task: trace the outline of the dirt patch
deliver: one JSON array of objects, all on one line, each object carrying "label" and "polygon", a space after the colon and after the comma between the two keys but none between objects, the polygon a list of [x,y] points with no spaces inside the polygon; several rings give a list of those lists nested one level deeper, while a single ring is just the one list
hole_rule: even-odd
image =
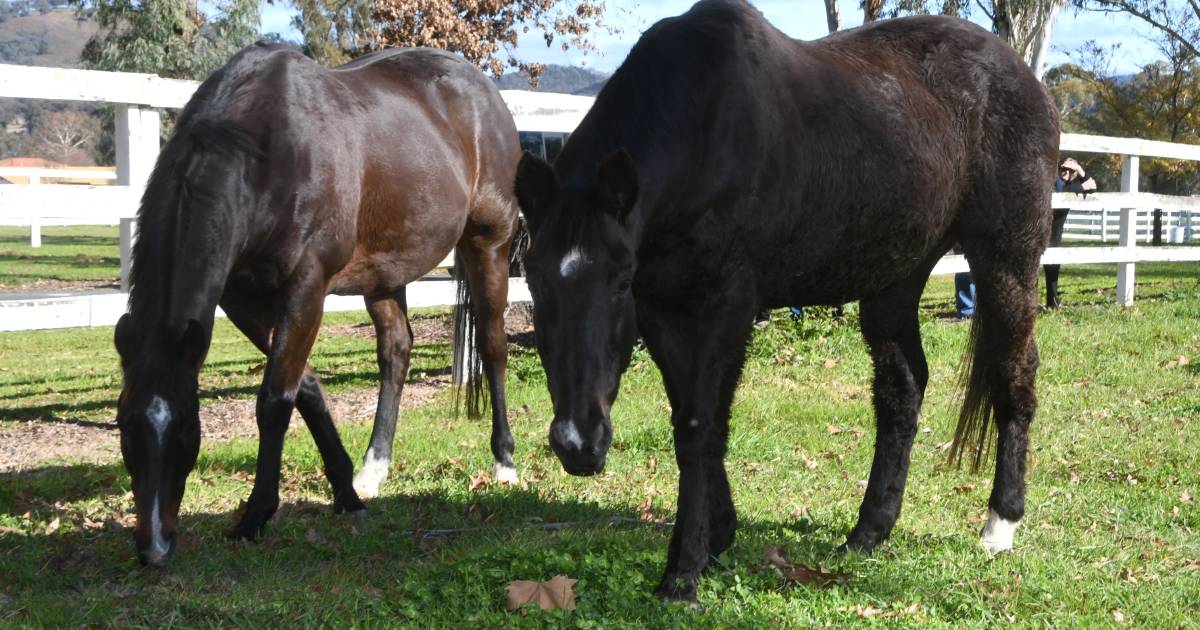
[{"label": "dirt patch", "polygon": [[119,283],[112,280],[70,280],[43,279],[15,285],[0,285],[0,295],[11,294],[29,294],[83,292],[119,289]]},{"label": "dirt patch", "polygon": [[[111,421],[57,421],[35,420],[0,429],[0,473],[28,470],[51,463],[68,461],[75,462],[104,463],[118,460],[120,456],[117,426]],[[200,414],[203,444],[257,436],[254,399],[203,401]],[[337,424],[373,422],[379,389],[370,388],[326,395],[327,404]],[[447,344],[452,342],[452,316],[446,314],[414,317],[411,322],[416,345]],[[532,306],[526,302],[510,305],[506,315],[506,330],[510,343],[528,347],[533,345]],[[424,404],[438,392],[450,386],[449,376],[422,376],[405,384],[400,408],[407,409]],[[369,324],[323,327],[322,334],[374,338],[374,328]],[[295,413],[288,431],[306,431],[303,420]]]},{"label": "dirt patch", "polygon": [[[72,462],[107,463],[120,458],[118,432],[115,422],[58,422],[33,421],[0,430],[0,474],[32,469],[49,463]],[[202,444],[256,436],[255,399],[222,401],[203,404],[200,411],[202,436]],[[373,422],[378,393],[377,387],[334,394],[326,394],[326,400],[337,425]],[[414,408],[427,402],[439,391],[449,386],[448,379],[423,379],[418,381],[406,383],[402,393],[401,409]],[[298,414],[294,413],[288,433],[307,430]]]}]

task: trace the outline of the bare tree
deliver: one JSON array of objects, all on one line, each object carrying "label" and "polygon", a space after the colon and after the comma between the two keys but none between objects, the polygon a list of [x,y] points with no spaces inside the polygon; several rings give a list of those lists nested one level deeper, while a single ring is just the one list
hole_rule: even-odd
[{"label": "bare tree", "polygon": [[1023,57],[1040,81],[1045,71],[1045,59],[1048,52],[1054,19],[1068,0],[991,0],[991,11],[987,14],[992,19],[994,32],[1012,46]]},{"label": "bare tree", "polygon": [[862,6],[864,17],[864,24],[870,23],[879,20],[883,15],[885,0],[862,0]]}]

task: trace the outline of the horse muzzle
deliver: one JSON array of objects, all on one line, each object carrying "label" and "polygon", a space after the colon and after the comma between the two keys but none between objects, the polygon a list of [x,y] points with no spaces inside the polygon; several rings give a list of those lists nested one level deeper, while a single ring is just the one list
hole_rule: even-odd
[{"label": "horse muzzle", "polygon": [[602,472],[605,465],[607,452],[611,442],[611,430],[605,421],[594,422],[594,428],[581,430],[573,420],[556,418],[551,424],[549,441],[552,449],[562,464],[566,473],[577,476],[590,476]]}]

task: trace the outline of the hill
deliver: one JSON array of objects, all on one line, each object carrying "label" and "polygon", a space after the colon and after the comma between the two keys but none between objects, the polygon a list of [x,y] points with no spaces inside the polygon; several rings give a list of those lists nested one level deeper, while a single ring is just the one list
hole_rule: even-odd
[{"label": "hill", "polygon": [[94,21],[77,19],[74,9],[54,9],[44,14],[33,13],[22,17],[12,17],[0,22],[0,63],[72,68],[79,67],[79,58],[85,44],[99,29]]},{"label": "hill", "polygon": [[611,75],[588,68],[547,64],[536,88],[531,88],[528,81],[528,74],[524,72],[507,73],[496,82],[500,89],[528,90],[583,95],[596,95]]}]

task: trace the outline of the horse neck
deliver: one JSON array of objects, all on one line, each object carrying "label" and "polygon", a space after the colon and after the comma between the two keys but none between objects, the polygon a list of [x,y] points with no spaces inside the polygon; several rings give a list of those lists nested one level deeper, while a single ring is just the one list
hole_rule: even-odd
[{"label": "horse neck", "polygon": [[135,321],[147,331],[160,331],[165,335],[178,337],[192,320],[199,322],[210,334],[215,311],[221,296],[236,253],[234,248],[237,241],[233,219],[220,209],[224,204],[216,203],[202,209],[180,202],[152,209],[143,208],[143,215],[139,220],[139,246],[135,248],[133,284],[130,297],[130,311]]}]

